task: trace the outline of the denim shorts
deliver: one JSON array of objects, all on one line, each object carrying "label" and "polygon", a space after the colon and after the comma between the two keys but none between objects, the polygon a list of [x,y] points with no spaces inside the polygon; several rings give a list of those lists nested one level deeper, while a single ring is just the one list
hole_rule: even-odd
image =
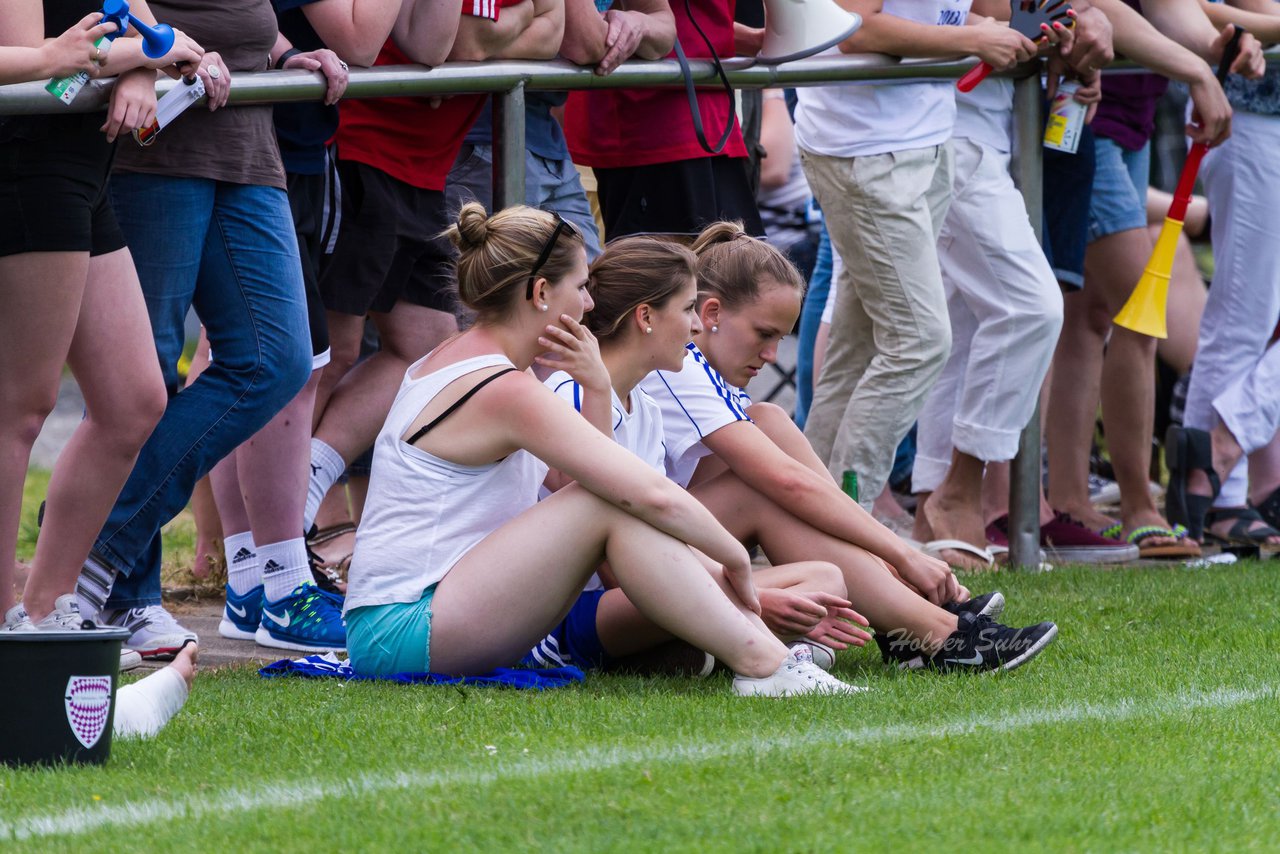
[{"label": "denim shorts", "polygon": [[431,605],[438,585],[432,584],[416,602],[356,607],[346,614],[347,646],[350,662],[356,673],[369,676],[386,676],[398,673],[421,673],[430,671],[430,630],[432,615]]},{"label": "denim shorts", "polygon": [[1147,227],[1146,199],[1150,173],[1150,143],[1135,151],[1129,151],[1108,138],[1097,137],[1095,147],[1095,171],[1093,189],[1089,212],[1089,242],[1120,232]]},{"label": "denim shorts", "polygon": [[1089,127],[1084,126],[1078,149],[1074,154],[1045,149],[1043,153],[1043,196],[1044,252],[1060,285],[1072,289],[1082,288],[1084,279],[1084,258],[1089,236],[1089,212],[1095,172],[1095,137]]}]

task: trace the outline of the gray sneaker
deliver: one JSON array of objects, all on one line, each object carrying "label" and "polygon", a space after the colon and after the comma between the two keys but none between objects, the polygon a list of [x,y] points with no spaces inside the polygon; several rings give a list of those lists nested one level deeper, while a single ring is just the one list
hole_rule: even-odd
[{"label": "gray sneaker", "polygon": [[[81,618],[75,594],[65,594],[57,598],[54,611],[38,622],[33,622],[21,604],[13,606],[5,615],[4,623],[0,627],[0,631],[32,632],[45,631],[90,631],[96,628],[92,623],[87,623]],[[136,651],[122,647],[119,666],[121,673],[133,669],[142,664],[142,658]]]}]

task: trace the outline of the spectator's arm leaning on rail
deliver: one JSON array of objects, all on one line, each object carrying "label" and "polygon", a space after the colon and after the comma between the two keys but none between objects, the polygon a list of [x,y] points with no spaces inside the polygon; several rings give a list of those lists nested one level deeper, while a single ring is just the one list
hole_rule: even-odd
[{"label": "spectator's arm leaning on rail", "polygon": [[1221,29],[1230,23],[1243,27],[1264,44],[1273,44],[1280,43],[1280,7],[1272,0],[1229,0],[1223,3],[1211,3],[1206,0],[1200,0],[1200,5],[1215,28]]},{"label": "spectator's arm leaning on rail", "polygon": [[876,52],[902,57],[928,57],[976,55],[998,71],[1035,57],[1038,49],[1034,43],[1007,26],[981,16],[972,16],[968,26],[939,26],[915,22],[883,11],[883,0],[839,0],[841,6],[862,16],[863,26],[839,46],[843,53]]},{"label": "spectator's arm leaning on rail", "polygon": [[497,22],[481,17],[463,15],[449,59],[459,61],[480,61],[490,59],[552,59],[558,54],[564,30],[564,0],[522,0],[514,5],[502,7]]},{"label": "spectator's arm leaning on rail", "polygon": [[1206,61],[1191,51],[1163,35],[1144,17],[1121,0],[1093,0],[1095,6],[1106,14],[1113,26],[1116,50],[1154,72],[1187,84],[1194,107],[1196,122],[1186,130],[1194,141],[1218,144],[1230,136],[1231,108],[1213,70]]},{"label": "spectator's arm leaning on rail", "polygon": [[[345,91],[349,81],[348,69],[335,51],[326,48],[304,52],[300,51],[288,56],[281,68],[291,70],[320,71],[325,78],[327,86],[324,104],[329,105],[336,104]],[[280,58],[293,49],[293,45],[283,33],[277,33],[276,41],[269,55],[268,68],[275,68]]]},{"label": "spectator's arm leaning on rail", "polygon": [[398,48],[407,56],[415,61],[428,66],[434,67],[451,58],[462,58],[452,56],[451,51],[455,48],[462,18],[459,14],[459,6],[456,0],[404,0],[392,30],[392,36]]},{"label": "spectator's arm leaning on rail", "polygon": [[[1199,0],[1147,0],[1142,4],[1143,14],[1162,34],[1194,52],[1211,65],[1216,66],[1232,33],[1215,26],[1202,9]],[[1240,53],[1231,66],[1231,72],[1253,79],[1260,78],[1266,69],[1260,43],[1250,34],[1245,34],[1240,43]]]},{"label": "spectator's arm leaning on rail", "polygon": [[598,12],[592,0],[565,0],[564,36],[560,49],[560,57],[579,65],[594,66],[597,74],[606,75],[633,56],[643,59],[658,59],[666,56],[673,48],[675,36],[675,22],[667,0],[618,0],[603,14]]},{"label": "spectator's arm leaning on rail", "polygon": [[[402,6],[400,0],[320,0],[301,7],[308,22],[322,41],[344,61],[353,65],[371,66],[391,32]],[[409,2],[405,6],[413,7],[421,4]],[[440,4],[441,8],[437,13],[442,15],[444,4]]]}]

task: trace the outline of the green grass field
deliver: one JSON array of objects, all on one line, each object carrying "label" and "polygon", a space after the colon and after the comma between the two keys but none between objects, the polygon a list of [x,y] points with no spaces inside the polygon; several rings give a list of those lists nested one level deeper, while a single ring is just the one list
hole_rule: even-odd
[{"label": "green grass field", "polygon": [[538,694],[504,690],[260,679],[252,669],[203,673],[185,711],[152,742],[116,742],[109,766],[0,771],[0,836],[22,850],[290,851],[556,848],[578,850],[960,850],[1227,850],[1280,848],[1280,713],[1280,632],[1274,604],[1280,599],[1280,569],[1255,562],[1225,568],[1062,569],[1046,575],[1009,574],[971,580],[976,590],[997,584],[1009,597],[1009,622],[1056,618],[1062,634],[1037,661],[1010,675],[980,677],[890,673],[867,649],[841,654],[836,672],[874,688],[853,698],[738,700],[721,674],[704,681],[590,677],[584,686]]}]

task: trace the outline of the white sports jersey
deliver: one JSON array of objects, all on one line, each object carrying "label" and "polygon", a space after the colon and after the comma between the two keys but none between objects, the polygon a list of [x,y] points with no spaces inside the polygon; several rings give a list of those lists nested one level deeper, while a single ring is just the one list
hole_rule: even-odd
[{"label": "white sports jersey", "polygon": [[682,370],[678,372],[656,371],[646,377],[639,386],[660,406],[666,450],[666,475],[682,486],[687,486],[700,459],[713,453],[702,443],[704,437],[729,424],[750,420],[745,412],[752,402],[744,390],[730,385],[707,361],[696,345],[691,343],[688,347]]},{"label": "white sports jersey", "polygon": [[[629,450],[659,472],[665,472],[666,451],[664,441],[662,415],[657,403],[639,387],[629,394],[630,412],[626,410],[615,392],[611,392],[613,423],[613,437],[616,442]],[[563,371],[557,371],[545,380],[546,385],[581,412],[582,387]]]},{"label": "white sports jersey", "polygon": [[[897,82],[845,83],[799,88],[796,115],[796,139],[800,147],[813,153],[835,157],[858,157],[941,145],[951,138],[955,116],[954,80]],[[884,0],[882,12],[922,24],[942,26],[964,26],[972,0]],[[834,56],[841,55],[834,46],[827,53]]]}]

